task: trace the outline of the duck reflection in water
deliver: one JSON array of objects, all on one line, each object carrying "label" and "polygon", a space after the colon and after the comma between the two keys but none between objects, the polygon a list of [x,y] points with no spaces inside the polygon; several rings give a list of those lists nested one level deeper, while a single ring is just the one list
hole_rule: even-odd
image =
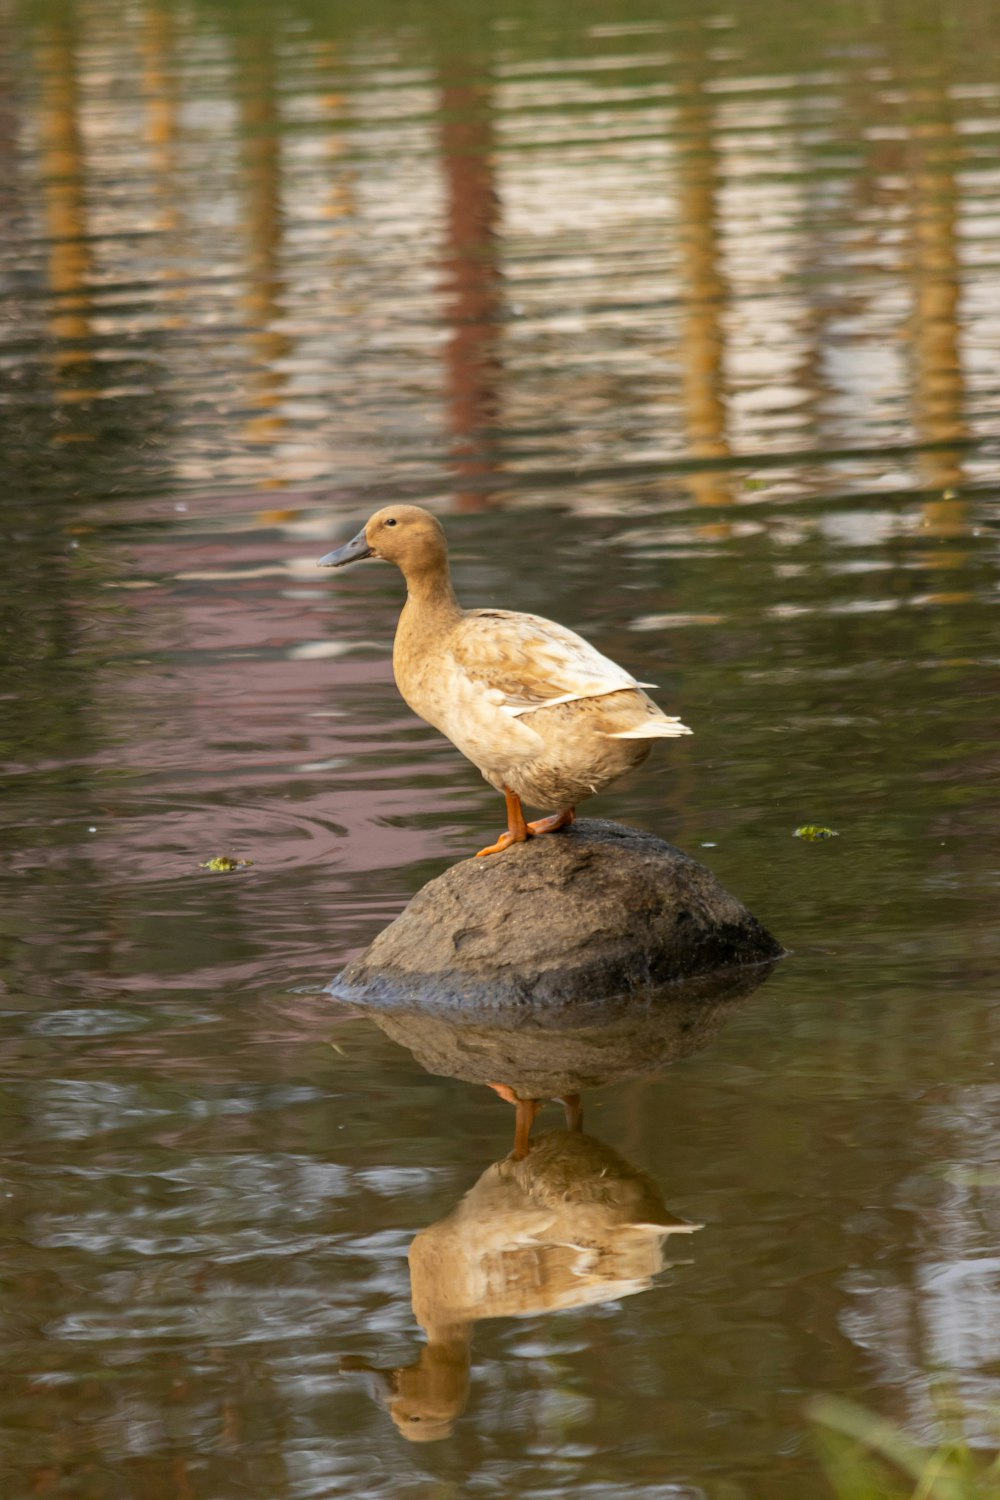
[{"label": "duck reflection in water", "polygon": [[433,1441],[449,1436],[468,1399],[472,1332],[480,1319],[535,1315],[622,1298],[645,1290],[665,1267],[664,1242],[669,1236],[689,1234],[701,1226],[670,1215],[654,1182],[604,1143],[576,1131],[556,1130],[542,1134],[523,1158],[513,1155],[489,1167],[449,1215],[418,1233],[409,1250],[413,1312],[428,1341],[415,1364],[383,1371],[348,1361],[345,1367],[367,1369],[398,1430],[410,1441]]},{"label": "duck reflection in water", "polygon": [[[370,1015],[379,1029],[409,1049],[427,1071],[488,1085],[517,1108],[514,1147],[509,1156],[489,1167],[447,1216],[417,1233],[409,1251],[413,1312],[428,1341],[415,1364],[383,1370],[357,1360],[345,1361],[343,1368],[365,1371],[400,1432],[412,1442],[448,1438],[468,1399],[473,1326],[484,1318],[530,1316],[619,1299],[647,1290],[657,1275],[678,1261],[667,1258],[666,1241],[702,1228],[668,1212],[656,1183],[607,1145],[582,1132],[581,1090],[646,1074],[706,1046],[738,1003],[764,981],[772,966],[762,965],[682,983],[619,1007],[609,1004],[588,1013],[587,1023],[548,1029],[498,1024],[494,1018],[457,1020],[418,1012]],[[563,1101],[568,1127],[530,1138],[535,1115],[545,1098]]]}]

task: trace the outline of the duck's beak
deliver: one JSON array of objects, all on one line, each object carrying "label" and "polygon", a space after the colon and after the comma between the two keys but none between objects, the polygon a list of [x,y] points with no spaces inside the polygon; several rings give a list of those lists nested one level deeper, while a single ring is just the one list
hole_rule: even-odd
[{"label": "duck's beak", "polygon": [[317,565],[323,567],[338,567],[374,555],[373,549],[368,543],[364,528],[351,541],[320,559]]}]

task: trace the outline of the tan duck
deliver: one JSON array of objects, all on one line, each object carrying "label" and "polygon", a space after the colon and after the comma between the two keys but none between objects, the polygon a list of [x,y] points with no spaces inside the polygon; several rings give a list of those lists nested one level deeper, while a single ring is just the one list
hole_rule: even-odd
[{"label": "tan duck", "polygon": [[[676,1235],[690,1236],[703,1226],[671,1215],[655,1182],[602,1142],[582,1134],[556,1131],[541,1136],[528,1158],[519,1161],[509,1158],[488,1168],[450,1214],[416,1234],[408,1253],[414,1316],[428,1338],[415,1363],[386,1370],[355,1358],[344,1360],[340,1368],[368,1373],[373,1395],[385,1404],[401,1434],[413,1443],[448,1438],[469,1397],[474,1325],[484,1319],[523,1317],[606,1303],[643,1292],[669,1264],[667,1241]],[[538,1399],[545,1400],[544,1382],[536,1387]]]},{"label": "tan duck", "polygon": [[[415,505],[392,505],[377,511],[353,540],[321,559],[319,565],[337,567],[369,556],[394,562],[404,574],[408,592],[394,641],[393,668],[399,692],[413,711],[450,740],[506,798],[508,826],[497,842],[478,852],[484,856],[573,822],[578,802],[597,794],[648,757],[651,741],[691,733],[678,719],[664,714],[642,689],[646,687],[572,631],[537,615],[492,609],[463,609],[454,597],[444,531],[434,515]],[[522,803],[557,811],[535,822],[526,822]]]}]

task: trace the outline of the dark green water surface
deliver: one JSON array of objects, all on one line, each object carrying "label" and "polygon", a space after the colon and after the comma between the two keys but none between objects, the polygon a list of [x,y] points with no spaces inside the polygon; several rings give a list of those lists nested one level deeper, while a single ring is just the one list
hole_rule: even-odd
[{"label": "dark green water surface", "polygon": [[[995,1442],[1000,1404],[1000,808],[1000,13],[991,0],[774,0],[332,4],[317,0],[0,0],[0,1370],[0,1494],[96,1500],[396,1500],[812,1500],[826,1494],[806,1407],[817,1393],[848,1395],[931,1440],[945,1398],[977,1444]],[[587,1096],[584,1174],[633,1180],[681,1225],[663,1240],[611,1247],[570,1208],[543,1234],[499,1168],[448,1218],[511,1143],[513,1110],[485,1088],[431,1073],[365,1018],[339,1014],[321,988],[435,874],[497,834],[501,799],[397,698],[388,657],[402,586],[385,565],[318,574],[314,562],[387,499],[431,504],[446,520],[461,599],[552,614],[625,664],[694,729],[591,809],[664,835],[710,865],[793,952],[699,1053]],[[407,1250],[430,1227],[435,1269],[411,1288]],[[520,1245],[517,1292],[491,1279],[509,1235]],[[254,862],[228,875],[198,868],[221,853]],[[820,844],[792,837],[807,822],[838,831]]]}]

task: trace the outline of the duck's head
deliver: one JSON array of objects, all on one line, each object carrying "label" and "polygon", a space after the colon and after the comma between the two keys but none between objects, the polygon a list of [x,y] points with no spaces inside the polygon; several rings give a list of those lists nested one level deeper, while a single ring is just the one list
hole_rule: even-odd
[{"label": "duck's head", "polygon": [[443,1344],[430,1343],[422,1349],[419,1360],[414,1365],[388,1369],[376,1367],[359,1358],[348,1356],[339,1362],[343,1372],[361,1372],[369,1395],[387,1410],[401,1434],[413,1443],[437,1441],[448,1437],[467,1403],[470,1380],[469,1337],[464,1329]]},{"label": "duck's head", "polygon": [[359,533],[351,541],[320,559],[318,566],[339,567],[360,559],[373,557],[394,562],[406,573],[437,567],[447,558],[447,547],[443,529],[435,516],[418,506],[402,504],[384,507],[374,514]]}]

